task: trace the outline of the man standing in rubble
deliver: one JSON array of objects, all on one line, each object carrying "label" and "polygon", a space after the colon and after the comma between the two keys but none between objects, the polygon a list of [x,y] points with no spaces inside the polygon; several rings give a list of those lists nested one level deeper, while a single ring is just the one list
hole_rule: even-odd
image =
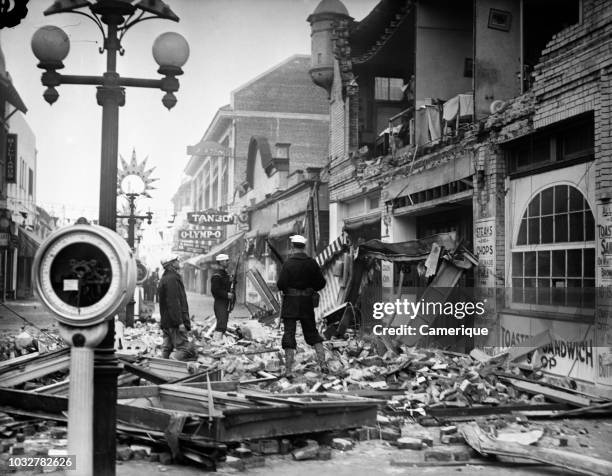
[{"label": "man standing in rubble", "polygon": [[295,358],[296,344],[295,336],[298,322],[300,322],[306,343],[314,347],[319,365],[322,372],[327,373],[328,369],[325,359],[325,351],[322,343],[323,339],[317,330],[314,313],[315,304],[313,300],[318,297],[317,291],[321,290],[326,285],[326,281],[316,261],[305,253],[306,238],[300,235],[294,235],[290,237],[291,243],[291,254],[282,266],[277,284],[279,290],[283,292],[281,315],[284,328],[282,340],[282,346],[285,351],[286,369],[284,374],[288,377],[293,377],[293,366]]},{"label": "man standing in rubble", "polygon": [[226,254],[220,254],[216,256],[217,266],[214,273],[211,278],[211,292],[214,298],[214,311],[216,319],[216,326],[213,339],[217,342],[222,340],[227,328],[229,316],[229,305],[234,296],[231,290],[231,281],[227,269],[229,265],[229,256]]},{"label": "man standing in rubble", "polygon": [[161,318],[160,325],[163,335],[162,358],[169,358],[174,349],[174,358],[181,361],[188,360],[193,357],[187,333],[191,328],[188,305],[184,285],[180,273],[180,264],[178,258],[173,256],[161,261],[164,271],[157,290]]}]

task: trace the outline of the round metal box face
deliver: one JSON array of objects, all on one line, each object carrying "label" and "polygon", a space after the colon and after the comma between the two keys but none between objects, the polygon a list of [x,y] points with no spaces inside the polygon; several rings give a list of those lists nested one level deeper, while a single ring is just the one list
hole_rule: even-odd
[{"label": "round metal box face", "polygon": [[40,247],[36,255],[33,267],[34,287],[44,305],[64,324],[75,326],[89,326],[101,322],[115,314],[133,292],[136,279],[136,265],[130,249],[126,242],[114,232],[106,228],[93,225],[77,225],[58,230],[47,238]]}]

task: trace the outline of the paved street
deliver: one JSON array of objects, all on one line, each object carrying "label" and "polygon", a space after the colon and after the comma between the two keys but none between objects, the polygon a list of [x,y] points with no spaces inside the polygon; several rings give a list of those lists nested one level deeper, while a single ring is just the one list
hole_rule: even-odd
[{"label": "paved street", "polygon": [[[13,332],[28,324],[18,316],[21,316],[37,327],[43,330],[53,329],[55,326],[55,320],[51,314],[46,310],[38,300],[34,299],[25,300],[9,301],[0,304],[0,332]],[[213,300],[212,296],[188,292],[187,295],[191,315],[195,317],[196,321],[200,320],[213,314]],[[233,319],[240,319],[242,322],[250,316],[247,310],[243,305],[237,305],[231,315],[230,326]],[[154,316],[159,314],[157,304]]]}]

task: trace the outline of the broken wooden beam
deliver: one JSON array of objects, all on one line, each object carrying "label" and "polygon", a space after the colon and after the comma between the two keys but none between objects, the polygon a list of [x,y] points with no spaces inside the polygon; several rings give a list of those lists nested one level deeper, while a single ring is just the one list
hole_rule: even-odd
[{"label": "broken wooden beam", "polygon": [[0,369],[0,387],[10,387],[40,378],[55,372],[69,369],[70,357],[70,349],[66,348],[56,351],[43,354],[38,354],[29,358],[18,358],[4,363]]},{"label": "broken wooden beam", "polygon": [[548,399],[552,401],[569,404],[574,406],[585,407],[591,405],[591,399],[586,397],[558,389],[551,388],[547,386],[536,383],[518,379],[505,377],[504,380],[510,383],[515,389],[531,394],[542,394]]},{"label": "broken wooden beam", "polygon": [[461,426],[460,431],[466,441],[474,450],[483,455],[492,455],[519,458],[536,461],[569,470],[588,475],[606,476],[612,474],[612,462],[582,454],[569,451],[565,448],[561,449],[543,448],[518,444],[511,442],[502,442],[488,435],[474,422]]}]

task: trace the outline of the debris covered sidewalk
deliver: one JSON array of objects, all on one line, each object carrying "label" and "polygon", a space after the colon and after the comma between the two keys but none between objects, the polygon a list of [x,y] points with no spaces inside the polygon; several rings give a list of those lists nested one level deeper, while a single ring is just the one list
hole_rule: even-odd
[{"label": "debris covered sidewalk", "polygon": [[[213,318],[196,320],[191,339],[198,356],[192,363],[159,358],[160,335],[156,323],[143,324],[124,332],[124,350],[118,352],[123,369],[119,379],[117,418],[118,461],[137,459],[164,465],[181,462],[210,469],[224,467],[243,469],[265,465],[268,455],[284,455],[295,460],[324,460],[368,440],[380,440],[396,451],[388,464],[415,467],[508,464],[506,459],[520,457],[523,463],[560,466],[584,474],[609,474],[609,455],[583,457],[584,447],[591,447],[587,429],[571,429],[569,418],[598,414],[603,425],[612,405],[607,399],[552,385],[541,371],[513,362],[516,353],[509,352],[493,358],[477,350],[467,354],[402,346],[400,354],[393,352],[374,337],[327,341],[325,346],[332,375],[319,374],[313,350],[299,348],[295,370],[298,376],[290,381],[282,377],[283,359],[280,350],[280,329],[247,322],[240,328],[233,328],[224,342],[212,341]],[[0,363],[0,411],[5,412],[0,425],[4,454],[30,454],[50,448],[65,449],[65,427],[68,389],[67,350],[28,354]],[[552,457],[559,448],[563,448],[564,459]]]}]

